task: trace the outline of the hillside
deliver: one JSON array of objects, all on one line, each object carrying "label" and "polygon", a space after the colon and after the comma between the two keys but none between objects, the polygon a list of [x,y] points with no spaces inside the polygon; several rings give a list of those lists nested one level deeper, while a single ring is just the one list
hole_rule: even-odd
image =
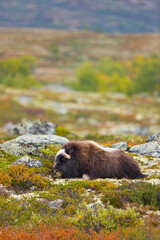
[{"label": "hillside", "polygon": [[25,28],[0,28],[0,58],[3,59],[17,58],[28,55],[33,56],[36,60],[36,70],[35,72],[36,78],[51,82],[70,82],[75,79],[75,71],[84,61],[92,61],[97,62],[98,60],[108,56],[115,59],[122,60],[131,60],[137,57],[142,56],[147,57],[155,54],[160,56],[159,41],[160,34],[116,34],[96,33],[85,31],[78,31],[72,32],[61,30],[53,30]]},{"label": "hillside", "polygon": [[3,1],[0,1],[0,26],[9,27],[30,27],[47,28],[71,30],[88,29],[95,31],[99,31],[111,33],[138,33],[159,32],[160,30],[159,21],[160,23],[160,17],[159,13],[160,9],[160,2],[157,0],[152,1],[148,0],[123,0],[119,1],[103,0],[95,1],[97,0],[81,0],[83,1],[73,0],[69,1],[65,0],[48,0],[44,1],[30,0],[27,1],[23,0],[7,0]]}]

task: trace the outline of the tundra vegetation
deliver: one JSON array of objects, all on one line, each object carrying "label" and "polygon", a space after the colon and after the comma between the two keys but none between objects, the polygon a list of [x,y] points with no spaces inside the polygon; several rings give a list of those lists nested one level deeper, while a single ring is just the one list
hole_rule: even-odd
[{"label": "tundra vegetation", "polygon": [[[143,131],[147,129],[149,133],[157,130],[160,124],[159,105],[159,56],[150,55],[156,51],[154,43],[152,48],[147,47],[147,41],[151,44],[156,42],[157,37],[153,36],[129,36],[123,37],[118,35],[114,37],[109,35],[88,33],[74,33],[60,32],[58,36],[53,32],[39,31],[30,33],[23,30],[17,32],[0,30],[1,34],[3,56],[0,62],[0,144],[17,137],[6,132],[11,124],[19,123],[23,118],[50,121],[56,124],[55,135],[66,137],[70,140],[84,139],[93,140],[102,145],[109,147],[117,142],[126,141],[129,147],[146,142],[147,137],[130,131],[134,128]],[[0,148],[0,240],[53,239],[85,239],[128,240],[136,239],[159,240],[160,232],[160,179],[159,175],[160,163],[159,158],[151,156],[141,156],[132,153],[128,153],[137,160],[142,172],[149,175],[144,179],[136,180],[120,179],[100,179],[94,180],[70,179],[62,180],[60,175],[53,172],[54,158],[60,147],[59,145],[51,145],[40,149],[42,155],[33,157],[41,162],[41,167],[28,167],[22,164],[15,165],[13,164],[19,157],[9,154]],[[65,91],[61,93],[44,88],[45,84],[60,82],[80,91]],[[126,49],[126,57],[122,59],[120,49]],[[103,56],[103,49],[110,53],[107,58]],[[147,52],[143,49],[145,38]],[[139,48],[138,55],[135,50],[138,44]],[[17,42],[23,39],[22,43],[17,46]],[[37,87],[37,81],[41,85],[41,89]],[[4,38],[9,32],[10,38]],[[55,72],[48,72],[54,67]],[[143,90],[148,93],[142,94]],[[112,48],[112,52],[107,51]]]},{"label": "tundra vegetation", "polygon": [[[37,239],[41,236],[45,239],[83,239],[112,239],[149,239],[159,239],[160,230],[159,228],[160,220],[159,216],[160,204],[160,187],[157,174],[154,184],[150,182],[155,178],[151,168],[151,172],[146,179],[140,180],[131,180],[123,179],[119,180],[113,179],[100,179],[96,180],[70,179],[62,180],[60,176],[53,171],[54,157],[61,146],[51,145],[46,148],[40,149],[44,157],[33,157],[41,161],[42,168],[35,167],[31,168],[25,166],[24,164],[12,165],[18,157],[16,157],[1,150],[0,155],[0,213],[1,232],[0,239]],[[140,165],[144,172],[150,169],[148,165],[143,163],[143,157],[134,154]],[[103,144],[109,146],[113,139],[113,135],[110,138],[103,140]],[[60,199],[62,203],[58,208],[52,207],[52,203]],[[67,129],[66,131],[59,127],[58,132],[60,136],[62,131],[62,135],[69,136]],[[134,139],[138,142],[140,138],[135,136]],[[153,161],[151,156],[148,161]],[[159,165],[155,168],[159,170]]]},{"label": "tundra vegetation", "polygon": [[[127,94],[130,94],[142,92],[147,92],[151,93],[155,92],[159,92],[160,81],[159,77],[160,73],[160,57],[156,56],[145,57],[141,56],[137,57],[132,60],[115,60],[109,57],[103,58],[99,61],[95,63],[93,62],[85,62],[77,69],[76,80],[68,85],[76,90],[86,91],[93,92],[119,92]],[[0,63],[0,84],[10,87],[25,88],[32,88],[39,85],[35,78],[31,75],[35,66],[33,58],[29,56],[15,59],[1,60]],[[56,52],[53,57],[57,57],[57,48],[54,48],[54,45],[51,45],[50,50]]]},{"label": "tundra vegetation", "polygon": [[150,92],[159,91],[160,81],[159,77],[160,73],[160,58],[157,56],[152,56],[147,58],[140,56],[131,61],[127,60],[128,61],[116,61],[108,57],[103,59],[98,62],[94,63],[90,62],[86,62],[81,65],[77,71],[77,82],[71,85],[76,89],[86,91],[112,92],[120,92],[130,94],[141,92]]}]

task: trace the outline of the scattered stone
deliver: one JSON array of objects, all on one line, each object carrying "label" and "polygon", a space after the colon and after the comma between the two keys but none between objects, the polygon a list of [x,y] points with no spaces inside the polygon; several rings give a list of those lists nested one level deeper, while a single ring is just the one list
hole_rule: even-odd
[{"label": "scattered stone", "polygon": [[140,154],[141,155],[145,155],[157,157],[160,157],[160,143],[156,142],[148,142],[143,144],[132,146],[134,147],[130,148],[129,152],[134,153]]},{"label": "scattered stone", "polygon": [[32,158],[28,156],[23,156],[23,157],[18,159],[13,163],[11,164],[15,165],[20,164],[22,163],[26,165],[24,166],[31,167],[41,167],[42,165],[42,163],[38,160]]},{"label": "scattered stone", "polygon": [[61,208],[64,202],[62,199],[56,199],[58,200],[50,201],[49,203],[49,207],[54,209]]},{"label": "scattered stone", "polygon": [[[149,134],[149,129],[150,131],[149,127],[143,126],[133,126],[135,125],[131,126],[127,126],[125,124],[122,130],[123,133],[131,134],[136,135],[148,136]],[[136,116],[137,121],[140,117],[139,115],[136,115]]]},{"label": "scattered stone", "polygon": [[56,125],[50,122],[48,122],[40,120],[31,121],[29,120],[23,119],[22,122],[12,127],[14,128],[10,129],[12,130],[8,129],[9,134],[12,135],[16,135],[33,134],[55,134],[55,131]]},{"label": "scattered stone", "polygon": [[97,207],[99,207],[104,208],[104,204],[99,200],[99,201],[93,203],[87,204],[87,208],[88,207],[94,210],[95,211],[97,211]]},{"label": "scattered stone", "polygon": [[43,204],[48,204],[48,207],[54,209],[56,209],[61,208],[64,202],[62,199],[58,199],[53,201],[50,201],[44,198],[37,198],[37,201],[42,203]]},{"label": "scattered stone", "polygon": [[53,84],[48,84],[42,87],[45,89],[46,89],[50,91],[57,92],[61,93],[71,91],[71,89],[67,86],[64,85],[60,83],[57,83]]},{"label": "scattered stone", "polygon": [[4,129],[8,132],[12,131],[15,126],[16,125],[11,122],[9,122],[4,125]]},{"label": "scattered stone", "polygon": [[127,143],[125,142],[120,142],[118,143],[117,143],[111,146],[111,148],[121,149],[125,151],[128,151],[129,149],[129,147]]},{"label": "scattered stone", "polygon": [[35,135],[27,134],[18,137],[12,140],[5,142],[2,144],[0,144],[0,148],[4,150],[4,151],[13,155],[18,156],[29,155],[42,157],[43,155],[39,149],[40,148],[44,148],[48,147],[49,144],[54,145],[62,145],[68,142],[69,140],[63,137],[62,137],[55,135]]},{"label": "scattered stone", "polygon": [[34,99],[30,96],[24,95],[19,96],[15,97],[15,100],[19,102],[21,105],[26,106],[31,105],[29,104],[33,103]]},{"label": "scattered stone", "polygon": [[157,134],[154,134],[148,137],[146,141],[147,142],[151,142],[156,141],[160,143],[160,133],[155,133]]}]

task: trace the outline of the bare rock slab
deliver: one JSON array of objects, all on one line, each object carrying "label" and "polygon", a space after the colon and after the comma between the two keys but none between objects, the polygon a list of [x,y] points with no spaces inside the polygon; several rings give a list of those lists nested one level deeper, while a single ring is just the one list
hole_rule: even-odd
[{"label": "bare rock slab", "polygon": [[157,134],[154,134],[148,137],[146,141],[147,142],[151,142],[155,141],[160,143],[160,133],[155,133]]},{"label": "bare rock slab", "polygon": [[42,165],[42,164],[39,160],[31,158],[32,157],[26,156],[24,156],[18,159],[13,163],[12,164],[14,165],[21,164],[21,163],[28,167],[41,167]]},{"label": "bare rock slab", "polygon": [[129,152],[134,153],[136,153],[141,155],[145,155],[157,157],[160,157],[160,143],[156,142],[147,142],[149,143],[139,144],[141,145],[136,145],[131,148],[130,148]]},{"label": "bare rock slab", "polygon": [[111,146],[111,148],[121,149],[125,151],[128,151],[129,149],[129,147],[127,143],[125,142],[120,142],[118,143],[117,143]]},{"label": "bare rock slab", "polygon": [[20,122],[22,123],[17,124],[11,129],[8,131],[10,135],[16,135],[33,134],[43,134],[47,135],[48,134],[55,134],[55,131],[56,125],[50,122],[44,121],[38,119],[33,121],[24,119]]},{"label": "bare rock slab", "polygon": [[2,144],[0,144],[0,148],[4,150],[4,151],[13,155],[18,156],[28,155],[37,156],[41,157],[42,155],[39,148],[45,148],[49,146],[47,145],[62,145],[68,142],[69,141],[67,138],[58,136],[56,135],[35,135],[27,134],[18,137],[12,140],[6,142]]}]

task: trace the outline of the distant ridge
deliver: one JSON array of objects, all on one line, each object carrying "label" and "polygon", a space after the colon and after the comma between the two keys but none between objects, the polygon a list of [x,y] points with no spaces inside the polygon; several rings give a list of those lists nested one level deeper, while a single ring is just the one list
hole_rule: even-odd
[{"label": "distant ridge", "polygon": [[98,32],[119,33],[153,33],[160,32],[160,1],[158,0],[94,0],[47,0],[43,1],[37,0],[7,0],[3,1],[0,1],[0,26],[7,27],[35,27],[42,28],[63,29],[72,31],[74,30],[87,29]]}]

